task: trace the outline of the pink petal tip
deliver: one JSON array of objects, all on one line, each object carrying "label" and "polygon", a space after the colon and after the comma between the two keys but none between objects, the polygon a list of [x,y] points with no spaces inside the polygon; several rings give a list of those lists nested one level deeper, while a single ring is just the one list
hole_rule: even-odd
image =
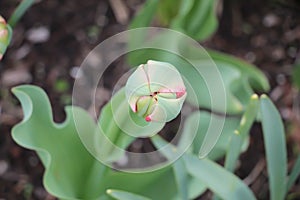
[{"label": "pink petal tip", "polygon": [[145,119],[148,123],[149,122],[151,121],[151,117],[149,115],[145,117]]},{"label": "pink petal tip", "polygon": [[176,92],[176,98],[179,98],[183,96],[186,92],[186,90],[184,89],[179,90],[181,91]]}]

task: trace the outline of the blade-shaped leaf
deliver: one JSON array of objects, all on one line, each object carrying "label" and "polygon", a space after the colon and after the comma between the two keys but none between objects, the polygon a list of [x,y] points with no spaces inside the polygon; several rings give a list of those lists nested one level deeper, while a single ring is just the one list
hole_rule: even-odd
[{"label": "blade-shaped leaf", "polygon": [[229,170],[230,171],[234,171],[237,159],[241,152],[243,143],[248,135],[250,129],[257,115],[258,111],[259,103],[258,97],[255,93],[251,98],[248,106],[246,110],[241,119],[240,124],[237,130],[232,135],[228,149],[226,155],[225,164],[225,168]]},{"label": "blade-shaped leaf", "polygon": [[287,189],[286,194],[289,191],[294,184],[298,177],[299,177],[300,171],[300,154],[299,154],[295,163],[292,170],[290,175],[289,176],[287,184]]},{"label": "blade-shaped leaf", "polygon": [[284,199],[286,188],[287,161],[287,154],[286,149],[285,134],[283,124],[279,113],[274,105],[271,101],[266,95],[262,95],[260,99],[260,103],[261,119],[263,131],[265,149],[266,153],[267,166],[269,178],[269,182],[271,198],[273,200],[279,200]]},{"label": "blade-shaped leaf", "polygon": [[[173,163],[172,164],[173,171],[176,181],[177,186],[180,193],[180,196],[182,200],[187,200],[188,198],[188,194],[187,183],[188,175],[185,166],[185,164],[182,158],[179,158]],[[163,149],[162,152],[164,155],[165,156],[170,160],[179,153],[177,149],[174,146],[171,150],[171,148],[164,148],[165,145],[167,145],[167,142],[160,137],[159,135],[155,135],[155,136],[151,138],[152,141],[157,149]]]},{"label": "blade-shaped leaf", "polygon": [[208,188],[214,192],[223,199],[228,200],[241,200],[239,199],[247,200],[251,200],[255,199],[255,197],[251,190],[236,176],[217,164],[207,159],[199,159],[195,156],[186,154],[185,153],[184,158],[188,172],[193,176],[201,180]]}]

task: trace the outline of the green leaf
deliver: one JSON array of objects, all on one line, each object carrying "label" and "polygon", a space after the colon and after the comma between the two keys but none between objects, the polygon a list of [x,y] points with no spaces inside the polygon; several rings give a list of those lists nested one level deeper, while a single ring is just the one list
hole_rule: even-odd
[{"label": "green leaf", "polygon": [[32,5],[34,2],[34,0],[22,0],[22,1],[15,10],[8,21],[8,24],[12,27],[14,27],[16,24],[25,13]]},{"label": "green leaf", "polygon": [[259,106],[259,101],[258,97],[255,93],[251,98],[246,110],[241,119],[240,124],[237,130],[234,131],[234,134],[232,134],[226,155],[225,164],[225,168],[230,171],[234,171],[237,160],[239,156],[242,151],[242,146],[244,142],[249,135],[248,136],[251,127],[257,115]]},{"label": "green leaf", "polygon": [[[82,109],[75,107],[66,107],[66,121],[61,124],[57,124],[53,122],[52,113],[49,101],[46,94],[38,87],[29,85],[25,85],[14,88],[13,93],[20,99],[24,112],[24,117],[23,121],[15,126],[12,131],[13,138],[19,145],[36,151],[41,159],[45,167],[44,185],[49,192],[57,197],[64,199],[73,199],[77,198],[90,199],[98,196],[102,192],[90,184],[90,172],[96,166],[103,169],[103,166],[92,157],[82,144],[78,135],[75,123],[74,124],[73,113],[81,116],[81,128],[84,127],[85,132],[93,132],[96,125],[89,115]],[[102,177],[101,173],[95,174],[91,179],[98,179],[97,185]]]},{"label": "green leaf", "polygon": [[136,28],[145,27],[149,26],[151,22],[154,17],[155,13],[156,13],[159,2],[159,0],[148,0],[143,7],[139,12],[134,18],[131,22],[129,28],[131,29]]},{"label": "green leaf", "polygon": [[287,188],[286,193],[289,191],[294,184],[298,177],[299,177],[300,171],[300,154],[299,154],[296,161],[290,174],[288,180],[287,184]]},{"label": "green leaf", "polygon": [[[182,136],[180,139],[178,146],[179,149],[184,149],[192,140],[193,142],[190,149],[194,154],[198,154],[200,150],[204,143],[208,142],[204,140],[205,136],[211,137],[209,141],[212,148],[211,152],[207,155],[212,160],[216,160],[220,158],[225,155],[226,151],[230,148],[230,141],[232,134],[237,128],[239,124],[239,118],[230,117],[226,117],[220,133],[220,137],[216,137],[214,129],[209,129],[209,126],[217,126],[218,123],[221,123],[222,117],[215,114],[203,111],[198,111],[191,114],[185,121]],[[243,143],[243,148],[247,143],[249,138],[244,138]],[[245,148],[242,149],[245,150]]]},{"label": "green leaf", "polygon": [[184,158],[188,172],[193,176],[199,179],[211,190],[223,199],[228,200],[241,200],[239,199],[247,200],[251,200],[255,199],[255,197],[251,190],[236,176],[217,164],[207,159],[199,159],[195,156],[184,154]]},{"label": "green leaf", "polygon": [[182,0],[161,0],[163,1],[159,1],[158,9],[157,12],[157,16],[160,23],[164,26],[168,26],[177,14],[179,9],[181,5],[180,1]]},{"label": "green leaf", "polygon": [[111,189],[108,189],[107,192],[107,194],[115,199],[120,200],[151,200],[148,198],[144,197],[140,195],[135,194],[123,191]]},{"label": "green leaf", "polygon": [[226,54],[212,50],[208,50],[208,52],[211,57],[214,61],[218,61],[224,63],[230,64],[233,67],[240,70],[241,73],[243,78],[248,80],[250,84],[251,88],[262,91],[268,91],[270,88],[268,81],[263,73],[258,69],[254,66],[240,59],[227,54]]},{"label": "green leaf", "polygon": [[[172,164],[173,171],[176,181],[177,186],[180,193],[180,196],[182,200],[188,200],[188,190],[187,185],[188,175],[186,169],[185,164],[182,158],[179,158],[173,163]],[[165,148],[165,145],[167,145],[167,142],[160,137],[159,135],[156,135],[151,138],[151,139],[154,144],[156,148],[162,150],[162,152],[167,159],[172,160],[172,157],[173,159],[175,155],[179,153],[176,147],[170,148]]]},{"label": "green leaf", "polygon": [[[128,191],[133,193],[147,197],[154,200],[164,200],[168,199],[173,200],[181,200],[177,187],[173,169],[169,166],[152,172],[138,173],[129,173],[110,171],[107,175],[105,180],[104,180],[106,188],[112,188],[120,190]],[[188,177],[187,184],[189,199],[193,199],[195,198],[205,191],[205,186],[198,180],[192,177]]]},{"label": "green leaf", "polygon": [[187,0],[185,1],[181,1],[181,6],[178,15],[171,22],[170,28],[180,31],[199,41],[204,40],[211,36],[216,29],[218,25],[218,23],[215,11],[215,5],[216,1],[212,0],[213,1],[197,0],[198,1],[192,0]]},{"label": "green leaf", "polygon": [[261,120],[262,124],[264,140],[265,149],[266,153],[267,166],[269,178],[269,182],[271,198],[273,200],[279,200],[284,199],[286,188],[287,161],[287,154],[286,149],[285,134],[283,124],[279,113],[274,105],[271,101],[266,95],[262,95],[260,99]]}]

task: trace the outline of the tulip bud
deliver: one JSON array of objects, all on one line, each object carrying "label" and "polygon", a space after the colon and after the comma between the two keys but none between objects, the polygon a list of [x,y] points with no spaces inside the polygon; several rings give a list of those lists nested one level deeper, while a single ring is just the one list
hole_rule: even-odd
[{"label": "tulip bud", "polygon": [[10,40],[9,29],[9,28],[6,22],[2,16],[0,16],[0,60],[2,59],[3,55],[5,52]]},{"label": "tulip bud", "polygon": [[186,97],[186,91],[185,86],[180,74],[174,66],[168,63],[155,61],[150,60],[145,64],[140,65],[136,70],[129,78],[127,82],[125,87],[126,93],[126,97],[133,112],[142,117],[147,121],[166,122],[170,121],[176,117],[179,113]]}]

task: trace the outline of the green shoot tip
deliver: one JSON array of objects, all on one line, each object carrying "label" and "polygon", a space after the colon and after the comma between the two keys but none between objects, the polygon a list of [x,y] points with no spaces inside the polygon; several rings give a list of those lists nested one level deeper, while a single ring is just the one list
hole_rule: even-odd
[{"label": "green shoot tip", "polygon": [[259,98],[257,94],[253,94],[251,97],[252,100],[257,100]]},{"label": "green shoot tip", "polygon": [[107,189],[106,192],[107,194],[111,194],[113,191],[111,189]]},{"label": "green shoot tip", "polygon": [[262,98],[264,98],[265,99],[269,97],[265,94],[263,94],[259,97]]}]

